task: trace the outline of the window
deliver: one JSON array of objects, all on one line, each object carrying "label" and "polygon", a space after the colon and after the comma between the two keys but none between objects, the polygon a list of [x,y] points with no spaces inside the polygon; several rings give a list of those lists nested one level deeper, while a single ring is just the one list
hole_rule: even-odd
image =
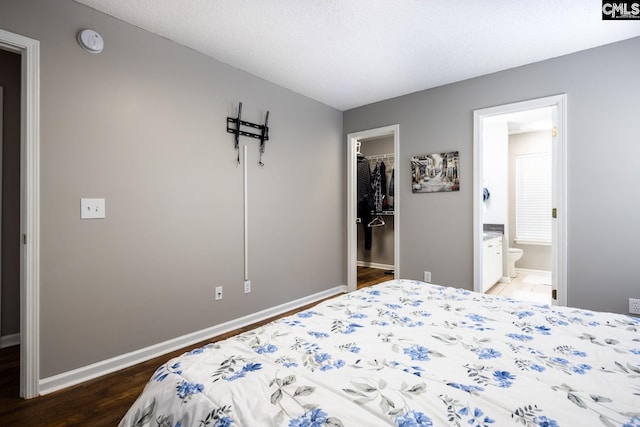
[{"label": "window", "polygon": [[552,166],[550,153],[516,155],[516,242],[527,244],[551,244],[552,234],[551,212],[552,206]]}]

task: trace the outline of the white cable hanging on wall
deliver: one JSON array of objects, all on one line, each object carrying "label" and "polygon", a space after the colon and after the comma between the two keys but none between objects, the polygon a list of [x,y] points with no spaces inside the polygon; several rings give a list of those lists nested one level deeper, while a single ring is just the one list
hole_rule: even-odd
[{"label": "white cable hanging on wall", "polygon": [[[268,123],[269,113],[267,110],[264,125],[260,125],[253,123],[241,120],[242,103],[239,103],[237,118],[227,117],[227,132],[235,134],[235,148],[237,152],[237,164],[240,164],[240,148],[239,137],[244,136],[260,140],[259,157],[258,164],[263,168],[262,156],[265,150],[265,143],[269,140],[268,131]],[[249,279],[249,241],[248,218],[248,179],[247,156],[247,144],[243,145],[243,184],[244,244],[244,293],[249,293],[251,289],[251,283]],[[242,130],[242,126],[258,129],[261,133],[255,133]]]}]

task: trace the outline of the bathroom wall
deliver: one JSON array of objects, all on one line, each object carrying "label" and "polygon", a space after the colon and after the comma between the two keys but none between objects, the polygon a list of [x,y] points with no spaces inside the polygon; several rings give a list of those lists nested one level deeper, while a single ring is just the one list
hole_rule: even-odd
[{"label": "bathroom wall", "polygon": [[490,198],[483,203],[483,223],[492,224],[504,224],[505,228],[508,221],[508,142],[508,129],[507,122],[500,117],[492,117],[483,120],[483,187],[486,186],[490,193]]},{"label": "bathroom wall", "polygon": [[526,154],[549,152],[551,151],[551,136],[549,131],[538,131],[512,135],[509,136],[509,142],[508,146],[509,152],[508,158],[509,174],[509,229],[514,231],[509,236],[509,246],[523,249],[523,255],[521,259],[516,262],[516,268],[551,271],[552,267],[551,250],[551,245],[541,245],[521,244],[515,243],[515,218],[516,214],[515,199],[515,188],[516,184],[515,177],[515,159],[517,155]]}]

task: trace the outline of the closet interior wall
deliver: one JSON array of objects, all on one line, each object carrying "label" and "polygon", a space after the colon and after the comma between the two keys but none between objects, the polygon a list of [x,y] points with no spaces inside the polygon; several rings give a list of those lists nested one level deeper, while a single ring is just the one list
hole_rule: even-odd
[{"label": "closet interior wall", "polygon": [[[370,251],[365,248],[363,225],[358,223],[357,262],[358,266],[373,267],[391,270],[394,270],[394,226],[395,216],[391,215],[381,215],[384,222],[383,226],[372,227],[372,243]],[[386,169],[386,194],[391,205],[393,205],[393,198],[388,197],[392,174],[395,164],[395,160],[393,156],[394,150],[394,140],[392,136],[381,138],[364,139],[361,141],[360,153],[369,159],[370,167],[372,174],[377,160],[385,163]],[[377,217],[374,213],[372,218]]]}]

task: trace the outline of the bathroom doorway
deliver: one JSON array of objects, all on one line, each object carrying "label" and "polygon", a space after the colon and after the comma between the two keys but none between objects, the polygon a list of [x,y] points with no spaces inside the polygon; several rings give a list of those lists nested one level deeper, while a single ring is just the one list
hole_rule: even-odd
[{"label": "bathroom doorway", "polygon": [[[357,289],[358,268],[376,268],[388,275],[389,280],[399,277],[399,192],[393,191],[393,198],[390,197],[390,187],[394,190],[392,183],[399,182],[399,169],[395,171],[395,163],[399,150],[399,125],[394,125],[348,134],[347,139],[348,178],[347,183],[347,219],[348,223],[347,260],[347,286],[349,292]],[[363,215],[364,203],[359,203],[358,186],[358,167],[360,161],[360,167],[369,167],[372,174],[384,163],[386,183],[382,183],[386,201],[379,209],[372,205]],[[365,242],[365,233],[368,235]]]},{"label": "bathroom doorway", "polygon": [[[498,293],[517,298],[566,306],[566,254],[565,241],[566,200],[565,133],[566,125],[565,95],[561,95],[474,111],[474,290],[481,292]],[[496,257],[502,261],[501,274],[494,274]],[[529,190],[532,180],[540,187],[537,193]],[[493,246],[498,248],[495,254],[486,248]]]}]

